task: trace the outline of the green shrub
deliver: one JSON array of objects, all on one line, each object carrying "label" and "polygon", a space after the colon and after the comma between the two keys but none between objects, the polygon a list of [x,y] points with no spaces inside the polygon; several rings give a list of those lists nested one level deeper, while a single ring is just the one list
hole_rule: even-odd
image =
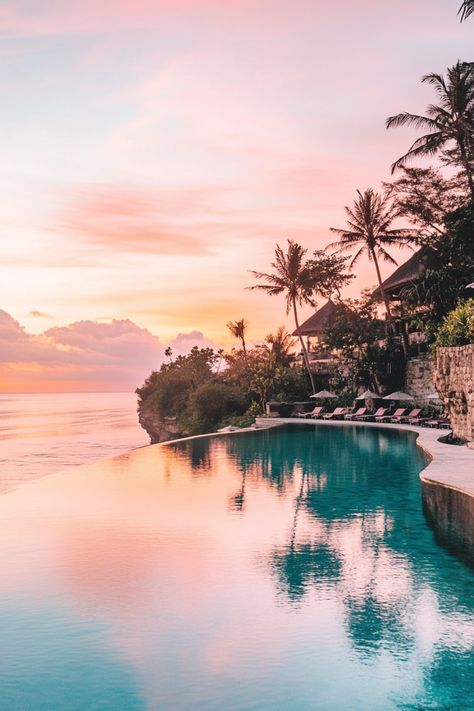
[{"label": "green shrub", "polygon": [[191,395],[186,409],[181,418],[190,434],[198,434],[215,430],[227,417],[240,416],[245,412],[246,406],[243,394],[236,388],[231,386],[224,382],[214,379],[199,385]]},{"label": "green shrub", "polygon": [[458,304],[454,310],[447,314],[438,330],[435,343],[436,347],[453,346],[463,346],[474,342],[474,299],[471,298]]}]

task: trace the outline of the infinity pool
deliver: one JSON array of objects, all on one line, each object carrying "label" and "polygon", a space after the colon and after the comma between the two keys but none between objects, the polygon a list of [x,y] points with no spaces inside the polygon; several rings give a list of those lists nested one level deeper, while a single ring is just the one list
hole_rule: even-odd
[{"label": "infinity pool", "polygon": [[411,433],[379,429],[311,426],[201,439],[163,447],[144,448],[122,457],[32,482],[0,498],[0,710],[5,711],[225,711],[262,710],[381,711],[474,710],[474,573],[437,544],[422,514],[418,472],[426,465]]}]

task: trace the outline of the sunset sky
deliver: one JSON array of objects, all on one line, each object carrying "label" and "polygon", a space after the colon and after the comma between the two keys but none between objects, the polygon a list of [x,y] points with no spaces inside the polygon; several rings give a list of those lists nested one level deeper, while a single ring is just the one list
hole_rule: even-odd
[{"label": "sunset sky", "polygon": [[[389,166],[408,146],[413,134],[406,130],[385,132],[384,118],[403,109],[421,113],[433,97],[430,87],[420,87],[419,78],[428,71],[442,72],[458,59],[472,60],[474,21],[460,25],[456,13],[461,0],[373,0],[326,2],[319,0],[104,0],[44,0],[40,2],[14,0],[0,5],[2,111],[0,117],[2,142],[0,224],[0,361],[0,390],[133,389],[160,360],[169,341],[179,353],[195,342],[231,345],[225,323],[244,316],[250,321],[250,339],[259,339],[286,321],[283,302],[244,289],[252,282],[248,269],[267,270],[275,244],[291,237],[313,250],[333,241],[328,227],[344,225],[344,206],[352,201],[356,188],[376,187],[389,178]],[[351,295],[375,281],[371,266],[362,262]]]}]

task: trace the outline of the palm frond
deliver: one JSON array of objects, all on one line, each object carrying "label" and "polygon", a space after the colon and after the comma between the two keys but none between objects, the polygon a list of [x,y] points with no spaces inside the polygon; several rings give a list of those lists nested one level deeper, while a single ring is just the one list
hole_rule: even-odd
[{"label": "palm frond", "polygon": [[460,15],[461,22],[468,18],[470,15],[474,13],[474,0],[464,0],[457,14]]},{"label": "palm frond", "polygon": [[382,247],[380,245],[377,249],[377,256],[381,257],[383,260],[392,264],[395,266],[399,266],[398,265],[397,261]]},{"label": "palm frond", "polygon": [[386,119],[386,127],[387,129],[405,126],[417,128],[428,128],[435,131],[438,128],[435,122],[429,117],[404,112],[390,117]]},{"label": "palm frond", "polygon": [[409,161],[417,157],[423,157],[435,155],[443,145],[449,139],[444,137],[440,132],[436,134],[429,134],[421,137],[415,141],[405,155],[404,155],[392,164],[391,169],[392,175],[397,169],[404,168]]}]

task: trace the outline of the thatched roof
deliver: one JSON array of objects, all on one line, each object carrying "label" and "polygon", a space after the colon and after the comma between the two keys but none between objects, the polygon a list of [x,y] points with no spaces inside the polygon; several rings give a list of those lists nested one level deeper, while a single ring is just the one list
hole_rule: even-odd
[{"label": "thatched roof", "polygon": [[300,325],[299,331],[295,330],[292,335],[297,336],[301,334],[303,336],[320,336],[332,325],[333,325],[338,308],[330,298],[326,304],[317,311],[308,319],[304,323]]},{"label": "thatched roof", "polygon": [[[390,276],[382,283],[382,288],[388,296],[395,298],[399,295],[400,291],[409,284],[423,278],[426,272],[427,265],[430,255],[430,251],[428,247],[423,247],[416,252],[405,262]],[[374,292],[375,296],[379,293],[378,289]]]}]

